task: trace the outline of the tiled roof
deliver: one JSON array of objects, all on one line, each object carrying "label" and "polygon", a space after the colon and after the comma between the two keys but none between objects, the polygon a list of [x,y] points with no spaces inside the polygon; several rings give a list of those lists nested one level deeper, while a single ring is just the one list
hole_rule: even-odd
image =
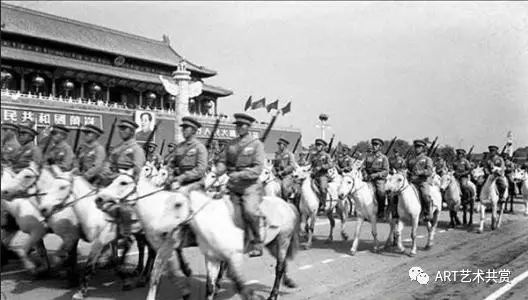
[{"label": "tiled roof", "polygon": [[[113,76],[126,79],[135,80],[143,82],[154,83],[158,85],[161,85],[158,75],[154,74],[119,68],[112,66],[108,66],[86,61],[80,61],[75,59],[64,57],[59,57],[49,54],[7,47],[1,47],[0,51],[2,59],[10,59],[42,64],[76,70],[94,73]],[[211,86],[204,84],[203,87],[203,91],[211,93],[220,97],[229,96],[233,92],[219,87]]]},{"label": "tiled roof", "polygon": [[[22,35],[29,36],[85,48],[157,63],[175,67],[183,58],[172,49],[168,42],[155,40],[107,28],[36,11],[7,4],[1,2],[1,11],[2,32],[12,33]],[[189,70],[207,76],[217,75],[215,71],[194,64],[186,60]]]}]

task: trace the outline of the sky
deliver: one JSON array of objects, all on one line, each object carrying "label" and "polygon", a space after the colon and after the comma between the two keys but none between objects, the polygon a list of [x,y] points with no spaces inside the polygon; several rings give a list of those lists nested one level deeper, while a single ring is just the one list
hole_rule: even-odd
[{"label": "sky", "polygon": [[[241,111],[247,98],[252,95],[254,100],[265,96],[269,102],[279,99],[281,106],[292,100],[292,113],[278,117],[277,125],[299,128],[303,135],[303,145],[320,136],[318,116],[323,112],[329,115],[327,138],[334,133],[341,142],[351,144],[374,137],[390,139],[394,136],[409,140],[418,138],[439,136],[439,143],[466,148],[475,145],[475,151],[484,151],[488,144],[505,145],[507,131],[512,131],[516,147],[528,145],[528,2],[208,2],[76,2],[39,1],[33,2],[9,1],[9,3],[160,40],[163,34],[169,35],[172,48],[192,62],[216,70],[219,74],[205,82],[234,90],[234,95],[219,100],[219,110],[228,114]],[[270,116],[263,110],[251,112],[258,119],[269,120]]]}]

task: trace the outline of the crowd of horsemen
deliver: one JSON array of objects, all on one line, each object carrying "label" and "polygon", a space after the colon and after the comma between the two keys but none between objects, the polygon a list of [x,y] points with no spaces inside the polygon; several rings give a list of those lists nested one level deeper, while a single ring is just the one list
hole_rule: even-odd
[{"label": "crowd of horsemen", "polygon": [[[221,151],[212,151],[194,136],[202,124],[192,117],[183,117],[181,123],[183,141],[179,143],[168,143],[168,152],[162,158],[157,152],[157,144],[147,141],[143,146],[134,138],[138,125],[133,121],[124,118],[117,123],[120,143],[107,151],[98,139],[104,134],[103,129],[93,125],[86,125],[79,130],[83,133],[82,143],[75,151],[67,142],[71,130],[61,125],[52,126],[38,145],[34,142],[39,133],[29,124],[2,123],[2,168],[9,167],[16,172],[27,167],[31,163],[56,165],[64,171],[70,171],[82,176],[95,186],[102,187],[110,184],[120,171],[133,169],[137,177],[146,161],[157,167],[165,166],[170,170],[170,175],[165,183],[166,189],[175,190],[180,188],[197,189],[202,187],[205,173],[212,170],[219,176],[227,173],[229,177],[227,187],[233,204],[242,210],[246,228],[253,233],[251,256],[262,256],[263,241],[260,236],[259,225],[260,219],[259,204],[263,195],[262,182],[258,179],[267,163],[263,142],[249,134],[249,129],[256,120],[252,117],[242,113],[234,115],[237,137],[225,144]],[[489,146],[489,155],[478,164],[469,160],[464,149],[456,149],[456,159],[449,165],[441,158],[434,160],[428,156],[426,140],[413,140],[413,153],[409,158],[395,150],[390,159],[381,151],[385,142],[378,138],[373,138],[368,152],[362,160],[347,147],[342,147],[334,156],[330,155],[327,142],[322,139],[315,139],[315,150],[300,157],[298,162],[293,152],[288,149],[289,141],[281,137],[277,142],[278,149],[272,162],[273,175],[281,181],[283,199],[294,202],[299,193],[299,184],[292,175],[299,165],[310,165],[311,173],[319,191],[320,199],[326,199],[329,178],[327,170],[334,168],[340,173],[350,172],[357,161],[361,161],[360,168],[364,180],[373,184],[378,205],[378,217],[383,219],[396,212],[396,197],[387,197],[384,184],[390,172],[407,172],[409,180],[416,185],[421,195],[422,215],[425,220],[432,218],[431,205],[428,190],[432,174],[452,171],[459,182],[463,195],[469,192],[468,182],[473,167],[482,166],[488,174],[496,173],[500,199],[511,182],[508,177],[516,166],[508,155],[501,155],[497,146]],[[125,225],[132,212],[119,205],[101,203],[99,207],[112,216],[118,216]],[[2,226],[12,226],[9,215],[2,210]]]}]

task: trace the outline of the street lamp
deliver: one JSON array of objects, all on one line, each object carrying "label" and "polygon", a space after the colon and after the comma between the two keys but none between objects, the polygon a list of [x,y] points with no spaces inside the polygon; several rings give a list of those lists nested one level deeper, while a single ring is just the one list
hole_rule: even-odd
[{"label": "street lamp", "polygon": [[324,114],[320,114],[319,117],[320,124],[315,126],[321,129],[321,139],[325,140],[325,135],[326,131],[325,130],[330,127],[327,123],[329,116],[328,115],[323,113]]}]

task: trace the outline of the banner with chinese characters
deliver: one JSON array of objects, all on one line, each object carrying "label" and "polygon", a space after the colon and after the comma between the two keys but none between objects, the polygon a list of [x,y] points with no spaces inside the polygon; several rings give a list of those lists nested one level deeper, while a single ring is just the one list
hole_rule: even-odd
[{"label": "banner with chinese characters", "polygon": [[6,122],[17,123],[32,122],[36,124],[38,128],[54,125],[63,125],[69,128],[76,128],[80,125],[94,125],[102,128],[102,114],[93,114],[82,112],[77,113],[75,112],[52,110],[37,108],[29,108],[13,107],[2,105],[1,109],[2,123]]},{"label": "banner with chinese characters", "polygon": [[[223,140],[236,138],[237,137],[236,132],[234,126],[232,127],[223,126],[219,126],[215,134],[214,138],[217,139]],[[205,125],[197,130],[196,137],[200,138],[207,139],[209,138],[213,129],[213,125]],[[255,138],[259,138],[260,135],[258,130],[256,131],[252,131],[250,130],[249,134]]]}]

